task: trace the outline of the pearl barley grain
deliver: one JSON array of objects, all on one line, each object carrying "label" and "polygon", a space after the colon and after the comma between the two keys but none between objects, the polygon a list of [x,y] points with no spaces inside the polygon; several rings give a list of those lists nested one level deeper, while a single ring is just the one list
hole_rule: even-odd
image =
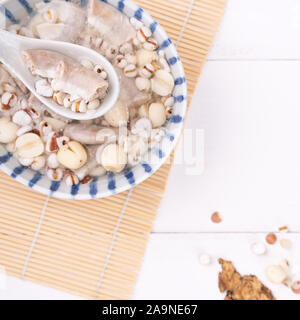
[{"label": "pearl barley grain", "polygon": [[36,171],[38,171],[45,167],[46,161],[45,156],[39,156],[34,158],[32,164],[31,163],[31,168]]},{"label": "pearl barley grain", "polygon": [[66,136],[61,136],[57,138],[56,141],[58,148],[68,148],[68,143],[70,140],[70,138]]},{"label": "pearl barley grain", "polygon": [[23,110],[19,110],[13,115],[12,120],[15,123],[21,126],[29,125],[32,121],[32,119],[28,114],[28,113]]},{"label": "pearl barley grain", "polygon": [[64,99],[66,96],[67,95],[63,92],[61,91],[57,91],[59,92],[55,92],[53,95],[53,98],[54,102],[60,105],[64,105]]},{"label": "pearl barley grain", "polygon": [[39,126],[39,129],[42,135],[45,136],[46,136],[52,132],[52,126],[47,122],[49,121],[42,121]]},{"label": "pearl barley grain", "polygon": [[146,26],[142,26],[137,33],[137,38],[140,42],[144,43],[152,34],[151,30],[147,27]]},{"label": "pearl barley grain", "polygon": [[105,69],[100,65],[95,65],[94,70],[96,73],[101,74],[101,72]]},{"label": "pearl barley grain", "polygon": [[58,168],[59,164],[57,160],[56,154],[54,153],[53,153],[49,155],[47,160],[47,164],[49,168],[55,169]]},{"label": "pearl barley grain", "polygon": [[70,97],[71,96],[66,96],[63,101],[63,104],[65,108],[70,108],[72,104]]},{"label": "pearl barley grain", "polygon": [[32,158],[19,158],[19,161],[21,165],[26,166],[30,166],[33,162],[34,159]]},{"label": "pearl barley grain", "polygon": [[15,107],[17,104],[17,100],[18,100],[16,95],[12,93],[8,92],[6,92],[2,95],[1,100],[2,104],[7,105],[9,105],[11,107]]},{"label": "pearl barley grain", "polygon": [[78,112],[83,113],[87,111],[87,105],[82,99],[81,101],[73,102],[71,106],[71,110],[74,112]]},{"label": "pearl barley grain", "polygon": [[40,117],[40,113],[37,109],[33,107],[28,107],[30,108],[26,108],[25,110],[32,119],[38,119]]},{"label": "pearl barley grain", "polygon": [[152,51],[156,50],[158,46],[158,42],[156,40],[152,38],[149,38],[144,42],[143,47],[147,50]]},{"label": "pearl barley grain", "polygon": [[32,158],[36,157],[40,155],[44,152],[44,144],[41,139],[37,134],[33,133],[27,133],[17,138],[16,143],[16,147],[18,156],[22,158]]},{"label": "pearl barley grain", "polygon": [[105,55],[108,60],[113,60],[115,56],[116,56],[118,52],[118,48],[114,46],[110,46],[112,47],[107,48],[105,52]]},{"label": "pearl barley grain", "polygon": [[49,169],[48,169],[46,173],[47,173],[48,178],[53,181],[60,181],[62,179],[63,175],[63,170],[59,168],[55,169],[51,169],[53,168]]},{"label": "pearl barley grain", "polygon": [[99,99],[95,99],[91,101],[87,104],[87,108],[90,110],[94,110],[97,109],[100,105],[100,101]]},{"label": "pearl barley grain", "polygon": [[46,79],[43,79],[36,81],[35,85],[36,91],[39,95],[46,97],[52,97],[53,95],[53,90],[51,86],[48,83]]},{"label": "pearl barley grain", "polygon": [[141,70],[140,68],[140,72],[139,72],[141,76],[148,79],[152,77],[154,73],[155,70],[152,64],[151,63],[147,63]]},{"label": "pearl barley grain", "polygon": [[119,69],[124,69],[127,65],[128,63],[124,56],[122,55],[118,55],[115,60],[116,62],[117,67],[121,68]]},{"label": "pearl barley grain", "polygon": [[46,144],[45,148],[47,152],[57,152],[58,148],[57,141],[58,135],[54,132],[50,132],[46,137]]},{"label": "pearl barley grain", "polygon": [[65,178],[65,182],[67,186],[77,185],[79,183],[79,179],[76,174],[72,173],[70,173],[66,175]]},{"label": "pearl barley grain", "polygon": [[137,73],[137,70],[135,65],[131,64],[127,65],[124,69],[124,72],[125,76],[129,78],[132,78],[136,77]]}]

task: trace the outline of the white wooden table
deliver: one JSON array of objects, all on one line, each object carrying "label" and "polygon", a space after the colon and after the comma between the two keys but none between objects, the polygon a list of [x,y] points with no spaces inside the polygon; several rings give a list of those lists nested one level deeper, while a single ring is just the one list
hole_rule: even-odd
[{"label": "white wooden table", "polygon": [[[270,288],[278,299],[300,299],[284,286],[273,285],[265,278],[264,270],[269,263],[277,263],[283,258],[287,258],[295,268],[300,269],[300,80],[300,0],[229,0],[222,24],[204,69],[193,100],[186,127],[193,129],[194,136],[197,129],[204,129],[205,168],[201,175],[189,175],[190,165],[175,165],[172,171],[166,194],[156,221],[133,299],[224,299],[217,286],[217,274],[220,268],[216,260],[219,256],[232,260],[240,273],[254,273]],[[80,299],[65,293],[8,276],[6,290],[0,290],[0,299]],[[264,238],[267,232],[276,231],[278,227],[287,224],[291,232],[284,236],[292,239],[292,248],[286,251],[278,245],[270,247],[266,256],[256,258],[249,249],[252,242]],[[211,266],[200,266],[197,255],[205,251],[214,258]],[[210,220],[210,214],[216,210],[222,214],[223,223],[215,225]]]}]

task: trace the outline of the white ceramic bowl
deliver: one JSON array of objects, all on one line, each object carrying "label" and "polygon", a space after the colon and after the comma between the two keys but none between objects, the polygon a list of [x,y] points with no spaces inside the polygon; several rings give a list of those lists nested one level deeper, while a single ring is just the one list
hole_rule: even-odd
[{"label": "white ceramic bowl", "polygon": [[[135,17],[151,29],[155,38],[159,43],[160,49],[164,50],[172,71],[175,81],[175,88],[174,90],[175,102],[173,114],[170,120],[165,124],[166,134],[159,146],[153,148],[146,154],[141,163],[134,167],[117,174],[109,173],[102,177],[96,178],[88,184],[81,184],[71,187],[66,186],[64,183],[50,181],[47,177],[26,167],[21,166],[18,161],[7,152],[4,146],[0,144],[0,168],[9,175],[25,185],[44,194],[51,195],[59,198],[68,199],[76,199],[80,200],[98,198],[104,197],[124,191],[129,189],[140,183],[152,175],[166,160],[174,148],[181,132],[186,111],[187,101],[187,95],[186,80],[181,61],[175,48],[167,34],[159,24],[146,12],[132,1],[128,0],[117,1],[115,0],[106,0],[104,1],[117,8],[129,17]],[[6,26],[28,17],[34,15],[34,4],[41,0],[7,0],[0,3],[0,20],[5,17]],[[83,7],[86,6],[88,0],[82,0],[78,3]],[[71,1],[77,4],[78,1]],[[46,3],[50,0],[44,0]],[[0,45],[6,45],[1,42]]]}]

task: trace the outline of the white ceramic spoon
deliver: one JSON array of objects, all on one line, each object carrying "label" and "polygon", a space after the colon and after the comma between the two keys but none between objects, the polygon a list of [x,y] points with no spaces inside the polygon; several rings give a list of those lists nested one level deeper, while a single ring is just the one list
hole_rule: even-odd
[{"label": "white ceramic spoon", "polygon": [[[117,100],[120,88],[117,74],[114,68],[108,60],[94,50],[81,46],[65,42],[45,40],[35,39],[12,34],[4,30],[0,29],[0,60],[17,78],[21,80],[28,89],[47,107],[51,110],[60,115],[67,118],[79,120],[87,120],[96,118],[102,116],[113,107]],[[39,49],[52,51],[63,55],[72,59],[77,62],[83,59],[87,59],[91,61],[95,64],[101,64],[108,75],[109,88],[108,93],[103,100],[100,107],[95,110],[89,110],[84,113],[76,113],[55,103],[52,98],[47,98],[38,94],[35,89],[35,81],[34,77],[29,70],[21,54],[23,50],[28,50],[31,49]]]}]

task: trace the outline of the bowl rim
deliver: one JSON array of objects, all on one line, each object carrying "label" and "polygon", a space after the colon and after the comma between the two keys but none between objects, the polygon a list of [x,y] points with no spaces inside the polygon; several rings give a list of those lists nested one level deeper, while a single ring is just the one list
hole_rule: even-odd
[{"label": "bowl rim", "polygon": [[[162,157],[154,164],[151,163],[151,171],[149,172],[144,171],[143,174],[139,174],[135,179],[135,183],[133,185],[129,183],[118,185],[113,192],[107,188],[104,191],[103,189],[94,196],[89,193],[77,193],[75,196],[70,193],[63,192],[58,190],[54,192],[48,187],[35,184],[32,186],[29,185],[29,180],[23,177],[22,173],[17,175],[13,175],[13,172],[6,163],[0,164],[0,169],[4,172],[24,185],[45,195],[62,199],[83,200],[98,199],[106,197],[130,190],[150,177],[164,164],[176,147],[177,142],[181,135],[187,108],[187,86],[185,80],[182,84],[181,89],[183,93],[184,100],[180,104],[182,119],[177,125],[176,129],[176,133],[172,140],[168,149]],[[176,48],[172,41],[171,41],[163,27],[146,11],[145,11],[132,0],[124,0],[120,1],[108,0],[98,0],[113,6],[117,9],[120,2],[135,13],[139,11],[143,13],[143,18],[139,19],[135,14],[129,15],[128,10],[121,11],[128,17],[134,17],[146,24],[155,24],[155,32],[157,32],[169,41],[168,47],[173,53],[171,55],[177,57],[178,61],[176,62],[176,66],[182,78],[186,79],[184,69]],[[2,7],[14,0],[3,0],[0,4]],[[154,148],[149,148],[148,153],[152,152]],[[49,187],[51,182],[49,178]],[[145,23],[146,19],[149,23]],[[165,51],[165,47],[161,49]],[[74,3],[74,0],[69,1]]]}]

